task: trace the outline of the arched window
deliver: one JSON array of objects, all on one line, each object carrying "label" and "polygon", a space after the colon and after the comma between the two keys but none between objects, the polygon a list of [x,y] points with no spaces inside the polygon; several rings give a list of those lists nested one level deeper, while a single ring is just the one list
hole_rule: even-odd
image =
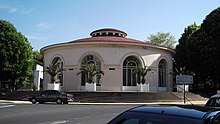
[{"label": "arched window", "polygon": [[[101,62],[97,56],[93,55],[88,55],[84,57],[81,64],[81,67],[84,67],[89,64],[95,64],[96,65],[96,69],[99,70],[101,70]],[[86,80],[86,76],[87,75],[83,74],[81,76],[81,85],[84,86],[85,86]],[[101,75],[97,75],[96,78],[96,84],[98,85],[102,85],[100,83]]]},{"label": "arched window", "polygon": [[140,74],[133,74],[134,67],[135,68],[140,67],[140,63],[138,59],[137,58],[133,56],[130,56],[126,58],[123,63],[123,86],[137,86],[137,83],[141,82],[140,81]]},{"label": "arched window", "polygon": [[[52,64],[60,63],[59,64],[60,68],[63,68],[63,64],[62,60],[58,57],[57,57],[53,59]],[[57,78],[60,84],[60,86],[63,86],[63,73],[62,73],[58,75],[57,74]]]},{"label": "arched window", "polygon": [[161,87],[166,87],[167,79],[167,64],[165,60],[164,59],[160,61],[158,66],[159,70],[158,69],[159,79],[159,84],[158,82],[160,88]]}]

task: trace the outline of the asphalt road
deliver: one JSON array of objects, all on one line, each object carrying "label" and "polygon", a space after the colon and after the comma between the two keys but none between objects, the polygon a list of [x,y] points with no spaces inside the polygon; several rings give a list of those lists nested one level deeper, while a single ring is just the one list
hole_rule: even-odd
[{"label": "asphalt road", "polygon": [[0,124],[105,124],[113,118],[122,112],[126,110],[135,106],[136,105],[59,105],[51,103],[45,104],[38,104],[34,105],[30,104],[16,104],[4,103],[0,103]]}]

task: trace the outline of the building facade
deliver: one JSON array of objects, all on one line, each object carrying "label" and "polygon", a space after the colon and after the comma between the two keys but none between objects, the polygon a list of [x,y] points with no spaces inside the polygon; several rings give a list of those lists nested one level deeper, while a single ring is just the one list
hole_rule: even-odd
[{"label": "building facade", "polygon": [[[80,68],[88,64],[95,64],[98,69],[104,71],[104,76],[96,76],[96,86],[98,91],[137,91],[137,83],[140,83],[140,76],[133,73],[134,68],[147,66],[155,71],[149,72],[146,78],[147,82],[147,86],[146,92],[165,92],[172,91],[173,87],[173,57],[174,51],[168,48],[156,45],[149,44],[135,39],[126,38],[127,34],[123,31],[117,29],[107,28],[96,30],[90,33],[91,37],[76,40],[64,43],[55,44],[44,47],[41,50],[41,52],[44,56],[44,67],[50,66],[48,64],[59,62],[61,67],[66,70],[58,76],[59,80],[61,86],[64,91],[85,91],[86,79],[85,75],[77,75]],[[45,73],[44,76],[44,89],[47,89],[47,85],[50,81],[50,76]]]},{"label": "building facade", "polygon": [[33,89],[33,87],[35,87],[37,91],[42,90],[43,83],[42,85],[43,81],[43,66],[40,62],[36,62],[34,63],[33,74],[33,78],[32,76],[33,80],[32,78],[33,82],[32,86],[33,85],[31,88]]}]

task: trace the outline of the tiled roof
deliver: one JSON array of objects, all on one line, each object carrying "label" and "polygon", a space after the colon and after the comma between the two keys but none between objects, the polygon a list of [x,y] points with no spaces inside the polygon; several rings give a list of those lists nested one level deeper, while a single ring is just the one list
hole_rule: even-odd
[{"label": "tiled roof", "polygon": [[143,42],[138,40],[127,38],[122,37],[108,36],[100,36],[98,37],[93,37],[80,39],[69,42],[69,43],[73,43],[86,42],[123,42],[138,43],[145,43]]},{"label": "tiled roof", "polygon": [[173,50],[166,48],[162,46],[149,44],[149,43],[138,40],[133,39],[129,38],[126,38],[127,34],[123,31],[117,29],[109,28],[102,28],[104,29],[99,29],[94,31],[91,33],[89,34],[93,37],[84,38],[71,41],[68,42],[55,44],[44,47],[41,50],[41,52],[43,52],[47,49],[55,47],[58,47],[64,45],[68,45],[81,44],[94,43],[98,45],[99,43],[97,42],[100,42],[100,44],[119,44],[142,45],[148,47],[154,48],[167,50],[171,52],[172,53],[176,53]]}]

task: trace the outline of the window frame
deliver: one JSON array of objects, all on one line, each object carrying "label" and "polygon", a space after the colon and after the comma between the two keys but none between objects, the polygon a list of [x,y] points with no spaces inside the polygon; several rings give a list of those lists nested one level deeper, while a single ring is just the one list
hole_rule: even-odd
[{"label": "window frame", "polygon": [[[89,64],[95,64],[96,65],[96,69],[99,70],[101,70],[101,62],[99,58],[95,55],[90,55],[92,54],[88,55],[87,55],[84,57],[83,58],[81,63],[81,67],[84,67]],[[86,82],[87,78],[86,80],[87,76],[85,74],[81,74],[81,86],[85,86]],[[96,76],[96,82],[97,86],[101,86],[101,84],[100,80],[101,74],[97,75]]]},{"label": "window frame", "polygon": [[139,59],[137,57],[133,56],[128,56],[123,62],[123,86],[137,86],[137,83],[140,83],[140,74],[133,74],[133,70],[136,68],[141,67],[141,63]]},{"label": "window frame", "polygon": [[166,60],[162,59],[162,61],[161,59],[158,65],[158,87],[166,87],[167,85],[167,78],[168,80],[167,75],[167,64]]}]

